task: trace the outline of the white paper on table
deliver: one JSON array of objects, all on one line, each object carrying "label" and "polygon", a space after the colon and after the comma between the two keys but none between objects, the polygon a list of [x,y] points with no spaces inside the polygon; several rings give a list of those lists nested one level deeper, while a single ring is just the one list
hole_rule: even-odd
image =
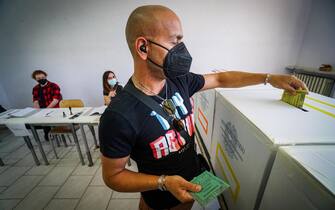
[{"label": "white paper on table", "polygon": [[89,116],[96,115],[101,115],[105,110],[107,106],[102,106],[98,107],[94,107],[90,113]]},{"label": "white paper on table", "polygon": [[19,111],[9,114],[10,116],[15,117],[23,117],[27,116],[32,113],[36,111],[36,109],[30,107],[26,107],[28,108],[20,109]]},{"label": "white paper on table", "polygon": [[30,131],[26,128],[24,123],[17,123],[13,124],[9,123],[5,125],[12,131],[12,133],[16,136],[32,136],[31,131]]},{"label": "white paper on table", "polygon": [[11,114],[18,111],[17,109],[9,111],[6,113],[0,113],[0,119],[6,119],[11,117]]},{"label": "white paper on table", "polygon": [[36,113],[33,115],[31,116],[34,117],[55,117],[62,116],[62,111],[58,109],[54,108],[50,109],[41,109]]}]

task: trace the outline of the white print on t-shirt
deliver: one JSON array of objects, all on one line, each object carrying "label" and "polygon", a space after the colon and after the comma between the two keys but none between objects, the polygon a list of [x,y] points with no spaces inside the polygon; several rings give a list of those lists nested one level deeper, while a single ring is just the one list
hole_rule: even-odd
[{"label": "white print on t-shirt", "polygon": [[[181,119],[181,116],[179,112],[180,111],[182,115],[187,115],[188,113],[188,111],[186,107],[183,102],[184,102],[183,98],[181,96],[177,91],[172,97],[173,104],[174,104],[176,108],[175,115],[177,119]],[[166,119],[164,118],[160,115],[154,111],[153,110],[150,114],[150,116],[156,117],[156,118],[164,130],[169,130],[170,128],[170,126]]]},{"label": "white print on t-shirt", "polygon": [[187,115],[188,111],[186,107],[183,102],[185,101],[183,99],[177,91],[172,98],[173,102],[177,109],[176,108],[176,113],[175,113],[177,118],[180,119],[180,116],[177,110],[178,110],[179,107],[179,109],[182,113],[183,115]]},{"label": "white print on t-shirt", "polygon": [[[153,110],[149,115],[155,117],[160,124],[163,130],[167,131],[164,136],[161,136],[155,140],[150,143],[151,148],[153,153],[153,156],[157,159],[159,159],[166,156],[170,153],[174,152],[179,151],[186,142],[184,138],[177,132],[173,130],[168,130],[170,129],[170,125],[167,120]],[[184,101],[180,94],[177,92],[172,96],[172,100],[176,108],[175,114],[176,118],[181,119],[181,115],[187,115],[188,111],[185,105],[184,106]],[[186,130],[191,137],[195,131],[194,124],[194,117],[192,112],[182,121]],[[193,102],[191,99],[192,111],[193,109]]]},{"label": "white print on t-shirt", "polygon": [[[168,155],[173,152],[179,151],[186,142],[184,138],[177,132],[173,130],[170,130],[166,132],[164,136],[160,136],[155,140],[150,143],[150,146],[152,150],[154,158],[159,159]],[[181,121],[184,123],[185,129],[187,129],[189,135],[192,136],[194,133],[194,118],[193,114],[189,114],[184,120]]]}]

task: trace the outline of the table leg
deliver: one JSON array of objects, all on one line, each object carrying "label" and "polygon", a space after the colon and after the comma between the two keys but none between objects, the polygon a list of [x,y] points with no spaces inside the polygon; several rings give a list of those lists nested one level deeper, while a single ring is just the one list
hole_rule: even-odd
[{"label": "table leg", "polygon": [[26,143],[29,149],[30,150],[36,165],[39,166],[40,164],[40,163],[37,157],[36,153],[29,137],[27,136],[22,137],[24,138],[24,140]]},{"label": "table leg", "polygon": [[87,140],[83,125],[84,124],[80,124],[80,127],[83,138],[84,143],[86,151],[87,159],[88,157],[89,165],[88,164],[89,167],[93,166],[92,156],[91,155]]},{"label": "table leg", "polygon": [[66,146],[64,147],[68,147],[64,134],[61,134],[61,138],[63,142],[63,144]]},{"label": "table leg", "polygon": [[49,163],[47,159],[46,155],[44,151],[40,140],[37,132],[34,126],[30,125],[31,129],[32,132],[36,142],[37,142],[38,146],[39,149],[43,159],[46,165],[49,165]]},{"label": "table leg", "polygon": [[77,135],[75,129],[74,124],[71,124],[72,132],[75,144],[76,144],[77,151],[79,155],[80,160],[82,165],[86,165],[85,164],[82,153],[80,147]]},{"label": "table leg", "polygon": [[95,149],[99,148],[98,142],[96,136],[94,128],[94,126],[90,125],[88,125],[89,129],[90,129],[93,136],[95,147]]},{"label": "table leg", "polygon": [[49,140],[53,151],[56,159],[59,159],[55,146],[55,142],[53,141],[56,141],[56,137],[57,136],[54,135],[50,136]]}]

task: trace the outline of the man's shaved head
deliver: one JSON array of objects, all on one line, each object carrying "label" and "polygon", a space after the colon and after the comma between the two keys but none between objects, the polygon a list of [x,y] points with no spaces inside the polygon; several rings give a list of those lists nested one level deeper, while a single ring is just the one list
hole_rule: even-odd
[{"label": "man's shaved head", "polygon": [[180,20],[177,16],[173,11],[166,7],[158,5],[145,5],[147,6],[142,6],[135,9],[130,15],[128,19],[125,32],[128,45],[131,52],[134,57],[135,53],[135,42],[138,37],[142,37],[151,38],[159,36],[170,28],[171,24],[170,21],[175,20]]}]

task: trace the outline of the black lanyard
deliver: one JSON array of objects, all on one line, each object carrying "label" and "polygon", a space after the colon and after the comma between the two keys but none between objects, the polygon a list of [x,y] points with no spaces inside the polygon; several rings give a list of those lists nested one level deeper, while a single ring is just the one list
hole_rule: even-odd
[{"label": "black lanyard", "polygon": [[[159,104],[159,103],[136,88],[130,79],[124,88],[125,92],[126,91],[132,95],[154,111],[164,118],[170,125],[170,127],[173,127],[172,124],[174,118],[166,113]],[[184,130],[186,129],[181,129],[183,130],[179,131],[180,135],[186,140],[189,142],[191,142],[191,136]]]}]

